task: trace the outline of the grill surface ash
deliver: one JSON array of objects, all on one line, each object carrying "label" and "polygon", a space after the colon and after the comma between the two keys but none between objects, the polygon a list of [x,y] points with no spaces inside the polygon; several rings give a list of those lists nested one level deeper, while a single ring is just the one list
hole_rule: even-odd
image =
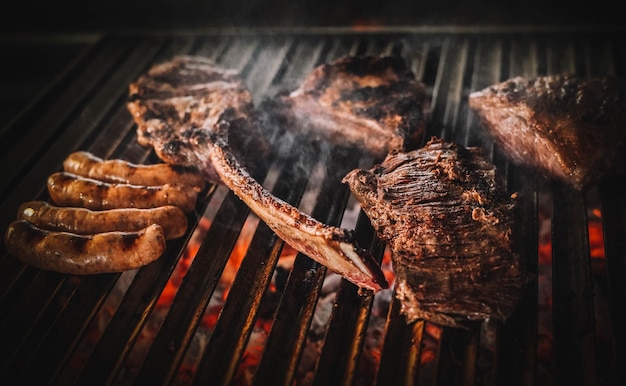
[{"label": "grill surface ash", "polygon": [[424,147],[411,152],[391,154],[380,164],[369,170],[355,169],[344,178],[378,233],[392,250],[393,268],[396,274],[395,295],[401,301],[402,311],[408,322],[423,319],[443,325],[462,327],[469,321],[490,318],[505,320],[511,315],[519,301],[525,279],[519,256],[514,251],[513,243],[515,195],[508,196],[496,178],[495,167],[483,156],[479,148],[467,148],[433,138]]}]

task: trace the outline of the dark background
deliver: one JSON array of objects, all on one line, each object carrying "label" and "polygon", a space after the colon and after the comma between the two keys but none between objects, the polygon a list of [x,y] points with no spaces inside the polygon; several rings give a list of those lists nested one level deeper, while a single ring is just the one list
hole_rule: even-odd
[{"label": "dark background", "polygon": [[57,0],[9,1],[4,3],[0,24],[3,32],[30,31],[98,31],[114,29],[145,28],[181,28],[251,26],[306,26],[425,25],[459,24],[470,25],[517,25],[622,26],[624,17],[619,2],[604,0],[590,2],[522,0],[514,1],[478,0],[471,1],[439,0],[334,0],[203,0],[111,0],[95,1]]}]

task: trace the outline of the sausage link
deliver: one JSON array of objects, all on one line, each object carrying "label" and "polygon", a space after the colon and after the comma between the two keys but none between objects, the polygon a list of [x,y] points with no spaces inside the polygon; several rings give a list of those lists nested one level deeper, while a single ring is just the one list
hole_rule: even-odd
[{"label": "sausage link", "polygon": [[144,209],[140,208],[125,208],[93,211],[86,208],[72,207],[58,207],[44,201],[30,201],[22,204],[18,210],[17,219],[27,220],[37,226],[46,230],[67,232],[86,235],[114,231],[138,231],[152,224],[158,224],[162,226],[166,240],[182,237],[187,230],[188,222],[186,215],[180,208],[170,205]]},{"label": "sausage link", "polygon": [[78,175],[106,182],[150,186],[162,185],[166,184],[188,186],[200,192],[204,189],[206,182],[198,171],[183,167],[163,163],[147,165],[133,163],[120,159],[104,160],[86,151],[78,151],[70,154],[63,162],[64,171]]},{"label": "sausage link", "polygon": [[48,191],[52,199],[57,205],[81,207],[93,210],[100,210],[120,208],[152,208],[167,205],[177,206],[187,213],[191,212],[195,207],[198,191],[177,185],[143,186],[124,184],[109,183],[65,172],[57,172],[48,177]]},{"label": "sausage link", "polygon": [[161,226],[156,223],[136,232],[108,232],[91,235],[79,235],[71,233],[44,230],[25,220],[16,220],[10,224],[5,234],[5,244],[8,251],[17,258],[30,265],[40,269],[79,275],[118,272],[140,268],[152,262],[161,256],[166,247],[166,243]]}]

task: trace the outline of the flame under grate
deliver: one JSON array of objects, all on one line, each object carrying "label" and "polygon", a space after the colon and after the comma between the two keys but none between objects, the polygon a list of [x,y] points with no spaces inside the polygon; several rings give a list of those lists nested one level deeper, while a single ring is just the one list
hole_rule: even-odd
[{"label": "flame under grate", "polygon": [[[264,34],[140,36],[105,36],[78,60],[46,98],[1,134],[17,134],[18,141],[2,160],[18,166],[9,171],[1,189],[3,230],[14,217],[18,206],[27,199],[45,198],[45,177],[59,168],[67,153],[80,148],[106,158],[123,158],[135,162],[158,162],[153,153],[136,144],[134,128],[124,104],[128,84],[155,62],[180,53],[199,54],[241,71],[257,102],[282,90],[294,88],[316,65],[349,54],[401,54],[428,89],[434,114],[427,135],[487,149],[511,191],[521,192],[522,256],[537,280],[529,286],[517,313],[506,324],[487,320],[468,330],[444,328],[422,322],[406,325],[390,290],[369,296],[283,244],[242,202],[224,187],[209,187],[199,202],[186,237],[169,242],[163,258],[139,270],[126,273],[79,277],[34,270],[2,251],[0,263],[0,337],[1,345],[0,376],[10,384],[235,384],[239,385],[510,384],[619,384],[625,380],[626,346],[621,309],[626,302],[626,195],[618,181],[607,181],[588,193],[577,193],[511,165],[484,134],[466,106],[467,93],[514,75],[530,76],[561,72],[624,75],[624,42],[607,36],[554,33],[520,34],[387,33],[365,34],[275,33]],[[280,155],[269,169],[256,176],[271,192],[327,223],[354,228],[361,245],[369,247],[393,279],[389,257],[340,179],[354,167],[366,165],[372,160],[356,158],[350,150],[305,144],[278,131],[273,141]]]}]

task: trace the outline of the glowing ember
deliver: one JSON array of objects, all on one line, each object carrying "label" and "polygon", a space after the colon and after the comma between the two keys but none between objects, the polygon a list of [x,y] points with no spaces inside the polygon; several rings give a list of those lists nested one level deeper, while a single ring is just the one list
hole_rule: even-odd
[{"label": "glowing ember", "polygon": [[[244,224],[217,286],[173,382],[176,385],[187,385],[192,383],[200,359],[205,350],[224,304],[259,222],[255,216],[251,216]],[[211,223],[208,218],[202,217],[178,263],[157,301],[156,306],[134,345],[124,366],[130,380],[140,366],[166,315]],[[273,322],[273,311],[277,306],[286,281],[298,252],[286,244],[279,259],[276,271],[268,289],[267,298],[271,299],[272,304],[265,304],[266,312],[259,313],[249,340],[233,379],[233,383],[239,385],[251,385],[256,371],[260,363]],[[539,216],[540,224],[538,252],[538,345],[537,350],[540,376],[552,366],[553,356],[552,311],[552,262],[551,217],[540,210]],[[382,258],[381,266],[391,287],[376,294],[373,301],[362,352],[354,384],[372,384],[380,363],[386,331],[387,318],[393,295],[394,276],[390,250],[386,249]],[[326,330],[336,301],[335,296],[340,286],[341,277],[329,271],[321,292],[294,380],[294,384],[305,385],[311,383],[321,351]],[[78,369],[82,366],[97,343],[108,322],[122,299],[124,292],[133,279],[133,274],[123,274],[120,284],[119,296],[108,300],[100,315],[93,324],[72,361],[73,366]],[[588,222],[590,254],[593,266],[597,271],[594,276],[600,273],[604,263],[603,233],[600,209],[590,211]],[[422,367],[434,362],[437,358],[442,329],[436,325],[425,322],[422,336],[419,362]],[[604,329],[610,332],[610,326]]]},{"label": "glowing ember", "polygon": [[[553,335],[552,314],[553,308],[552,285],[552,251],[551,228],[551,218],[540,211],[540,225],[538,255],[538,314],[539,322],[537,355],[541,373],[549,374],[553,359]],[[605,257],[604,242],[601,213],[600,209],[590,209],[588,217],[588,226],[589,248],[592,271],[596,284],[605,280],[606,273],[604,269],[598,269],[599,265],[603,267]],[[596,314],[596,319],[597,329],[602,336],[612,329],[603,325],[609,320],[606,316]],[[601,305],[604,300],[595,296],[596,305]]]},{"label": "glowing ember", "polygon": [[185,275],[192,263],[200,246],[202,238],[210,226],[210,221],[206,218],[202,217],[199,222],[196,231],[190,240],[173,273],[170,277],[159,298],[157,301],[157,307],[169,306],[173,301],[177,291]]},{"label": "glowing ember", "polygon": [[604,243],[603,231],[601,217],[601,211],[598,209],[592,209],[590,218],[588,226],[589,230],[589,235],[590,255],[592,258],[603,259],[605,258]]}]

